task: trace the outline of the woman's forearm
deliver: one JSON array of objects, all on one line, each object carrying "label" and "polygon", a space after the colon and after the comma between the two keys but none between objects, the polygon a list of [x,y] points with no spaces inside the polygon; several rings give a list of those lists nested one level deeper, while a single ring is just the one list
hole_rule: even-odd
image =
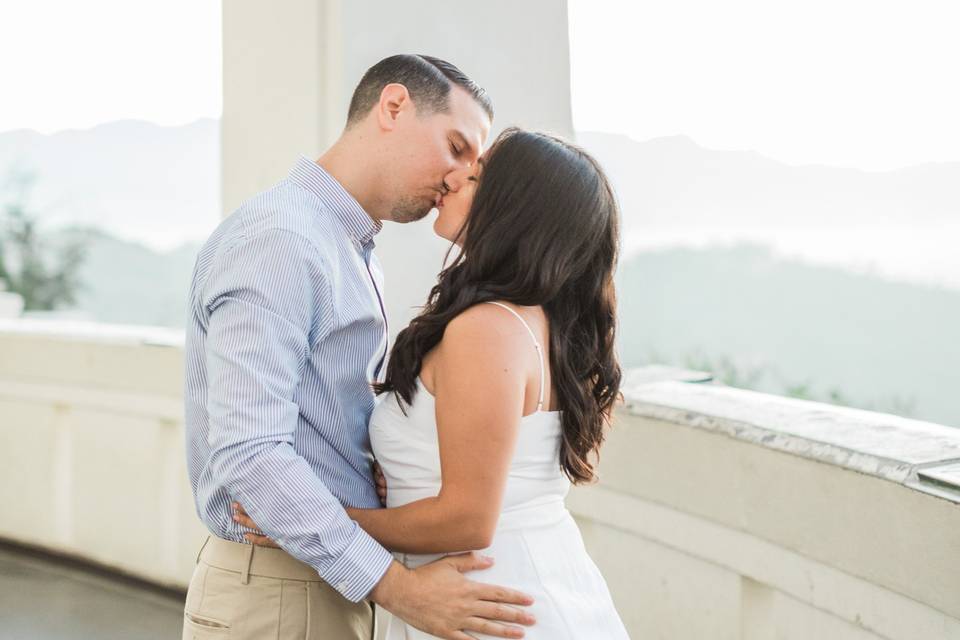
[{"label": "woman's forearm", "polygon": [[497,519],[482,516],[477,508],[470,512],[445,502],[441,497],[431,497],[412,502],[400,507],[384,509],[347,509],[347,513],[372,537],[389,550],[405,553],[451,553],[481,549],[489,546]]}]

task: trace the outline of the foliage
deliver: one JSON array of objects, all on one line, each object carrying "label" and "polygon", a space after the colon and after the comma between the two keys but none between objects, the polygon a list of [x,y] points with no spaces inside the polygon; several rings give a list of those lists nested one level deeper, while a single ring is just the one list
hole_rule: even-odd
[{"label": "foliage", "polygon": [[29,192],[34,180],[31,174],[18,174],[10,177],[7,190],[12,192],[3,205],[0,215],[0,286],[23,297],[25,310],[52,310],[75,303],[78,292],[82,285],[79,279],[79,270],[86,256],[86,244],[80,238],[60,243],[51,243],[41,230],[36,213],[29,205]]}]

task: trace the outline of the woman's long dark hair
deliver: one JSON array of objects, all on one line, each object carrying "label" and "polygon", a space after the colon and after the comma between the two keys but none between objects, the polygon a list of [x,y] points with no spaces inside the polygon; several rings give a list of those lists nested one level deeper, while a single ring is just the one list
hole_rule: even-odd
[{"label": "woman's long dark hair", "polygon": [[378,393],[393,391],[408,404],[412,402],[424,356],[439,343],[449,322],[468,308],[485,301],[501,300],[524,306],[541,305],[549,322],[551,374],[562,421],[561,467],[573,483],[594,480],[594,459],[603,441],[621,383],[621,370],[614,350],[616,301],[613,280],[619,241],[619,212],[611,186],[597,162],[579,147],[553,136],[508,128],[494,142],[482,172],[462,235],[462,252],[440,274],[421,313],[397,337],[383,382],[375,386]]}]

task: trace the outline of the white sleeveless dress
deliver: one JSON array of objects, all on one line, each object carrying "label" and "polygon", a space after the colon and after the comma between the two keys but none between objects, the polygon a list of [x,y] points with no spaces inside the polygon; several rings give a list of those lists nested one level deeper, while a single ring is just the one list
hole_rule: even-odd
[{"label": "white sleeveless dress", "polygon": [[[561,429],[560,412],[542,411],[544,387],[543,351],[532,330],[511,307],[492,302],[511,312],[526,326],[540,355],[541,383],[538,411],[521,419],[516,449],[510,468],[500,517],[491,546],[482,552],[495,558],[492,569],[467,573],[472,580],[515,588],[531,595],[536,602],[528,609],[536,617],[536,625],[525,628],[527,640],[613,640],[628,639],[628,635],[614,607],[607,585],[586,551],[576,523],[563,504],[570,485],[559,464]],[[395,507],[440,494],[441,474],[434,399],[418,379],[418,391],[404,415],[394,393],[386,394],[371,415],[370,432],[372,448],[388,483],[387,507]],[[386,640],[424,640],[436,638],[393,618],[387,631]],[[412,569],[444,555],[396,554],[398,560]],[[477,633],[478,638],[493,637]]]}]

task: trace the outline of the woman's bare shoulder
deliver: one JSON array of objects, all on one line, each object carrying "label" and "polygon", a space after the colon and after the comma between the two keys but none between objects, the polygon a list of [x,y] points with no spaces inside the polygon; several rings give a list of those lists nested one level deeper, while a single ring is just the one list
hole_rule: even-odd
[{"label": "woman's bare shoulder", "polygon": [[444,342],[451,341],[459,343],[471,342],[476,340],[487,341],[491,349],[500,346],[507,348],[513,348],[523,341],[530,342],[529,334],[520,320],[498,305],[486,303],[479,303],[468,308],[456,316],[448,323],[443,338]]}]

